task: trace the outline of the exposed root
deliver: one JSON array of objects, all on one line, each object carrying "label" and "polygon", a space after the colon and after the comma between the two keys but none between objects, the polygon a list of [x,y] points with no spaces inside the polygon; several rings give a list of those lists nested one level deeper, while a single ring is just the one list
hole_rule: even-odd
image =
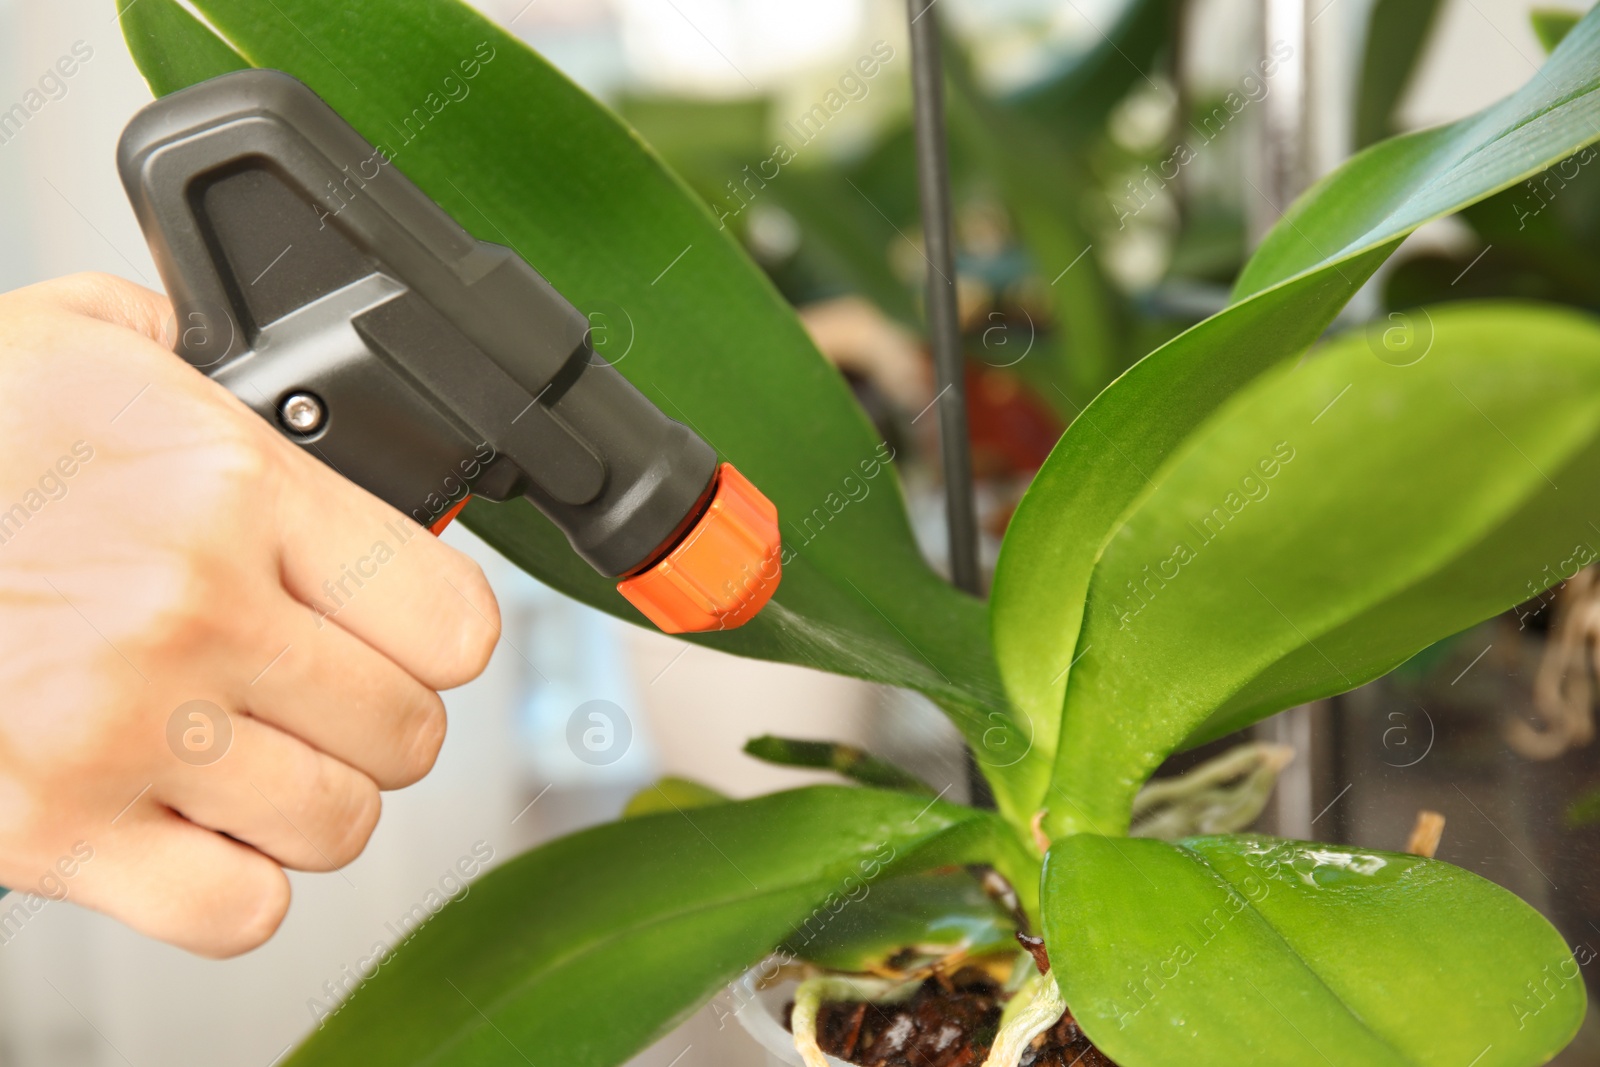
[{"label": "exposed root", "polygon": [[1409,853],[1430,859],[1434,858],[1441,841],[1446,822],[1445,817],[1440,813],[1424,809],[1419,811],[1405,851]]},{"label": "exposed root", "polygon": [[817,1034],[817,1019],[819,1010],[824,1001],[857,1001],[880,1004],[896,1003],[912,996],[921,984],[920,978],[908,982],[824,974],[803,980],[795,990],[791,1024],[796,1049],[808,1067],[829,1067],[826,1055],[819,1046]]},{"label": "exposed root", "polygon": [[1594,679],[1600,657],[1600,572],[1591,566],[1580,571],[1563,584],[1549,638],[1533,685],[1533,707],[1536,722],[1514,717],[1507,726],[1506,741],[1515,752],[1530,760],[1549,760],[1589,743],[1595,734],[1593,709]]},{"label": "exposed root", "polygon": [[997,1034],[982,1067],[1018,1067],[1022,1057],[1036,1038],[1060,1021],[1067,1009],[1055,979],[1047,974],[1039,974],[1028,980],[1005,1007]]},{"label": "exposed root", "polygon": [[1295,758],[1291,746],[1254,741],[1236,747],[1181,776],[1150,782],[1140,791],[1133,804],[1131,835],[1172,841],[1196,834],[1232,833],[1244,829],[1258,817],[1266,805],[1280,772]]}]

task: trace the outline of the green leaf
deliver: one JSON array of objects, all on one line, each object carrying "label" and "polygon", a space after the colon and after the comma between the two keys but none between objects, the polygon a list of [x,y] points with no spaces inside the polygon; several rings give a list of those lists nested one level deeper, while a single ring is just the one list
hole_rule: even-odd
[{"label": "green leaf", "polygon": [[1364,148],[1395,133],[1394,112],[1411,79],[1436,20],[1440,0],[1376,0],[1369,17],[1357,91],[1355,122],[1355,147]]},{"label": "green leaf", "polygon": [[[1298,368],[1285,364],[1252,383],[1190,437],[1128,512],[1095,568],[1080,642],[1086,651],[1068,690],[1053,800],[1051,826],[1122,832],[1133,791],[1173,748],[1226,734],[1290,705],[1352,689],[1389,671],[1434,642],[1517,605],[1600,555],[1600,509],[1592,490],[1600,483],[1600,323],[1575,311],[1519,305],[1462,303],[1414,313],[1406,325],[1383,323],[1331,343]],[[1408,350],[1385,349],[1382,338],[1413,329]]]},{"label": "green leaf", "polygon": [[992,815],[894,793],[827,786],[683,812],[641,817],[577,833],[518,857],[483,877],[411,936],[287,1062],[294,1067],[360,1064],[497,1066],[524,1061],[576,1067],[612,1067],[662,1035],[805,922],[829,922],[845,900],[886,872],[959,862],[993,850],[991,833],[1009,834]]},{"label": "green leaf", "polygon": [[1571,1040],[1584,1016],[1586,1001],[1579,966],[1555,929],[1516,896],[1464,870],[1415,856],[1250,836],[1193,838],[1179,844],[1078,835],[1056,843],[1045,862],[1045,936],[1063,996],[1086,1034],[1122,1067],[1236,1067],[1241,1064],[1314,1064],[1338,1067],[1529,1067],[1544,1063]]},{"label": "green leaf", "polygon": [[795,739],[765,735],[748,741],[742,751],[755,758],[775,765],[830,770],[864,784],[877,787],[931,795],[935,792],[916,776],[857,747],[834,742]]},{"label": "green leaf", "polygon": [[1597,156],[1592,145],[1535,176],[1465,209],[1460,217],[1480,238],[1448,253],[1442,250],[1412,256],[1385,275],[1384,295],[1389,308],[1407,308],[1445,301],[1513,296],[1590,307],[1600,307],[1600,200],[1596,183],[1578,180]]},{"label": "green leaf", "polygon": [[[784,576],[775,600],[755,621],[735,631],[695,636],[695,642],[738,654],[787,661],[921,690],[947,708],[974,743],[1011,731],[986,643],[983,605],[948,586],[927,567],[913,539],[887,448],[874,435],[840,375],[820,357],[780,295],[700,202],[622,122],[514,38],[457,0],[396,0],[386,4],[332,5],[324,0],[199,0],[194,6],[250,60],[302,78],[475,235],[511,246],[614,336],[601,349],[663,412],[694,427],[778,504],[785,543]],[[469,506],[462,520],[517,565],[571,596],[639,624],[643,620],[528,502],[479,503]],[[184,51],[216,48],[193,22],[152,44],[142,58],[158,90]]]},{"label": "green leaf", "polygon": [[625,806],[621,818],[626,819],[668,812],[680,812],[727,802],[731,798],[717,790],[690,779],[674,776],[667,776],[635,793]]},{"label": "green leaf", "polygon": [[1582,16],[1581,12],[1559,9],[1540,8],[1532,10],[1529,14],[1531,24],[1541,44],[1547,52],[1553,51],[1579,21]]},{"label": "green leaf", "polygon": [[[122,32],[130,53],[155,94],[159,96],[224,73],[247,68],[251,65],[174,0],[143,0],[120,8]],[[173,47],[174,42],[183,42],[183,47]]]},{"label": "green leaf", "polygon": [[785,939],[784,949],[798,957],[831,970],[855,973],[886,970],[891,959],[911,950],[908,959],[894,959],[894,970],[906,972],[957,950],[971,956],[1018,949],[1015,920],[997,902],[990,898],[972,875],[962,869],[889,878],[862,889],[858,903],[843,907],[833,921],[805,923]]},{"label": "green leaf", "polygon": [[1233,295],[1237,302],[1307,273],[1325,271],[1404,236],[1423,222],[1448,215],[1537,173],[1596,141],[1600,98],[1600,11],[1591,11],[1524,87],[1495,105],[1452,124],[1392,139],[1362,152],[1306,193],[1271,231],[1238,280]]},{"label": "green leaf", "polygon": [[1600,137],[1600,16],[1589,15],[1530,83],[1507,100],[1457,124],[1388,141],[1366,151],[1312,189],[1269,236],[1244,273],[1231,306],[1150,354],[1102,393],[1071,426],[1021,502],[1003,545],[992,597],[992,625],[1000,670],[1034,750],[1010,771],[1005,783],[1021,807],[1044,804],[1047,772],[1059,736],[1062,702],[1079,641],[1087,590],[1096,561],[1125,511],[1168,457],[1216,407],[1257,374],[1308,347],[1404,236],[1419,225],[1502,189]]}]

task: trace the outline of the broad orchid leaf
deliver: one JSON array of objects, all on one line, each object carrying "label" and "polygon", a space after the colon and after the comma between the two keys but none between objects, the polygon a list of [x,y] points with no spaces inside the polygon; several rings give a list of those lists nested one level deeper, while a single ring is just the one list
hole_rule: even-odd
[{"label": "broad orchid leaf", "polygon": [[[702,203],[624,123],[509,34],[458,0],[367,0],[333,5],[322,0],[197,0],[194,6],[250,63],[282,69],[305,81],[478,237],[513,247],[596,322],[599,351],[670,416],[691,425],[778,504],[785,543],[784,575],[775,601],[753,623],[691,640],[737,654],[787,661],[922,690],[946,707],[976,745],[1011,732],[986,642],[982,604],[948,586],[928,568],[913,540],[888,446],[877,440],[840,375],[821,358],[778,293]],[[474,502],[463,515],[465,524],[538,579],[578,599],[637,623],[643,620],[531,505],[520,501],[502,505]],[[216,38],[169,0],[142,0],[123,9],[126,31],[152,87],[163,93],[233,65]]]},{"label": "broad orchid leaf", "polygon": [[370,976],[286,1063],[295,1067],[368,1063],[401,1067],[425,1064],[494,1067],[527,1061],[575,1067],[613,1067],[664,1034],[799,927],[833,923],[879,876],[991,855],[994,833],[1010,834],[990,815],[901,794],[840,787],[816,787],[740,802],[635,818],[586,830],[524,854],[478,880],[389,956],[375,955]]},{"label": "broad orchid leaf", "polygon": [[964,869],[890,877],[861,889],[858,900],[841,908],[833,921],[805,923],[786,938],[783,948],[797,957],[833,970],[856,973],[894,969],[902,972],[940,956],[961,951],[967,956],[1018,950],[1015,921],[1000,904],[988,896],[975,878]]},{"label": "broad orchid leaf", "polygon": [[1332,1067],[1530,1067],[1546,1062],[1575,1036],[1587,1004],[1579,965],[1556,930],[1516,896],[1460,868],[1416,856],[1251,836],[1192,838],[1176,844],[1084,834],[1058,841],[1046,860],[1043,921],[1053,972],[1076,1019],[1097,1046],[1123,1067],[1235,1067],[1239,1064],[1317,1064]]},{"label": "broad orchid leaf", "polygon": [[1008,772],[1004,787],[1027,803],[1043,805],[1060,732],[1062,703],[1076,658],[1089,648],[1080,640],[1089,586],[1097,561],[1124,513],[1200,423],[1248,380],[1310,346],[1401,239],[1422,223],[1460,209],[1554,163],[1600,137],[1600,12],[1590,12],[1527,85],[1506,100],[1459,123],[1381,143],[1358,156],[1307,193],[1274,229],[1242,275],[1233,304],[1150,354],[1104,391],[1071,426],[1022,500],[1003,545],[992,597],[992,628],[1000,671],[1033,751]]},{"label": "broad orchid leaf", "polygon": [[1600,322],[1580,313],[1528,305],[1460,303],[1412,313],[1332,342],[1298,367],[1283,364],[1248,386],[1191,436],[1130,509],[1096,565],[1084,618],[1083,655],[1069,688],[1051,806],[1053,826],[1123,832],[1134,792],[1165,756],[1180,746],[1221,736],[1293,704],[1345,691],[1386,673],[1432,643],[1510,608],[1600,556]]},{"label": "broad orchid leaf", "polygon": [[137,65],[154,91],[160,95],[221,74],[249,68],[251,64],[211,33],[191,14],[172,0],[159,0],[135,14],[129,9],[121,13],[124,38]]},{"label": "broad orchid leaf", "polygon": [[680,812],[727,802],[732,798],[713,788],[691,779],[675,776],[666,776],[646,786],[633,795],[624,807],[621,817],[627,819],[668,812]]}]

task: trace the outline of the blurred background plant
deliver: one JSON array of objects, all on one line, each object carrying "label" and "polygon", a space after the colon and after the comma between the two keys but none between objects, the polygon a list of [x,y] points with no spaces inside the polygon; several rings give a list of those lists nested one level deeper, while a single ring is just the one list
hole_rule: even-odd
[{"label": "blurred background plant", "polygon": [[[1226,287],[1246,253],[1243,214],[1228,196],[1212,196],[1235,161],[1210,159],[1211,176],[1180,183],[1174,143],[1199,105],[1180,89],[1185,16],[1182,4],[1136,0],[1125,4],[1013,3],[1002,20],[975,5],[947,4],[950,144],[957,213],[958,283],[974,452],[989,563],[1017,498],[1067,422],[1124,367],[1224,303]],[[934,456],[933,377],[921,335],[924,274],[908,95],[909,58],[890,3],[874,13],[885,35],[831,81],[819,76],[810,87],[715,100],[634,89],[618,98],[619,110],[735,231],[797,309],[825,353],[841,368],[887,441],[898,446],[926,545],[936,557],[943,553]],[[1257,100],[1269,89],[1258,77]]]},{"label": "blurred background plant", "polygon": [[[1016,0],[998,6],[945,0],[951,151],[958,215],[958,280],[989,560],[1012,507],[1062,429],[1086,402],[1135,360],[1222,307],[1247,253],[1293,197],[1355,150],[1443,115],[1407,103],[1409,88],[1441,29],[1440,0],[1369,0],[1318,27],[1333,4],[1194,0]],[[921,300],[924,273],[900,5],[862,4],[854,22],[825,3],[808,31],[851,39],[862,51],[854,61],[837,45],[801,78],[778,66],[749,67],[703,35],[701,53],[721,57],[688,73],[681,62],[615,90],[612,102],[737,235],[801,314],[823,351],[842,369],[886,439],[900,446],[930,553],[942,553],[934,480],[933,379],[922,335]],[[1357,321],[1454,298],[1523,296],[1593,307],[1600,295],[1593,265],[1600,183],[1581,181],[1589,152],[1418,235],[1345,315]],[[1525,45],[1463,3],[1453,22],[1472,16],[1503,41],[1512,67],[1535,67],[1580,12],[1539,8],[1528,13]],[[720,26],[727,41],[781,31],[729,6]],[[695,34],[697,13],[648,23]],[[1504,253],[1479,264],[1479,253],[1497,241]],[[659,42],[638,58],[648,63],[669,47]]]}]

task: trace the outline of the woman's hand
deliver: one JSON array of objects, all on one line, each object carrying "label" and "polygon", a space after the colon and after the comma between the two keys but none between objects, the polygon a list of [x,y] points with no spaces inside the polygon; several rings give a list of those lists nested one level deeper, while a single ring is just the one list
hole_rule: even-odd
[{"label": "woman's hand", "polygon": [[499,636],[498,606],[478,566],[396,511],[298,449],[226,391],[171,353],[172,311],[164,297],[114,277],[83,274],[0,295],[0,762],[0,884],[97,908],[149,935],[205,955],[229,956],[258,946],[276,930],[289,904],[285,868],[330,871],[360,854],[380,815],[379,791],[409,785],[430,770],[445,735],[445,714],[438,694],[481,673]]}]

